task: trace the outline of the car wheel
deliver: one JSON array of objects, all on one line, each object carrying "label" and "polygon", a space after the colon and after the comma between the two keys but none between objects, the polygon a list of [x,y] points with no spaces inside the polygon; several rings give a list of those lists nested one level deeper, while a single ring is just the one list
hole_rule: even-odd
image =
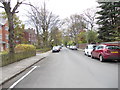
[{"label": "car wheel", "polygon": [[91,53],[91,58],[94,59],[93,55]]},{"label": "car wheel", "polygon": [[100,54],[99,59],[102,63],[104,60],[103,56],[101,55]]},{"label": "car wheel", "polygon": [[89,56],[88,52],[87,51],[87,56]]}]

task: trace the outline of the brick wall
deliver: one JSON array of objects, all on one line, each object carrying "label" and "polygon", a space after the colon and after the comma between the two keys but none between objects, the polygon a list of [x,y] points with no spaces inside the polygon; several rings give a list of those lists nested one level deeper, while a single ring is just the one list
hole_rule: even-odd
[{"label": "brick wall", "polygon": [[9,35],[8,28],[8,24],[6,22],[5,24],[0,26],[1,31],[0,29],[0,35],[2,35],[2,38],[0,40],[0,51],[2,51],[8,49],[8,43]]},{"label": "brick wall", "polygon": [[87,43],[82,43],[84,44],[79,44],[79,48],[82,49],[84,49],[87,45]]},{"label": "brick wall", "polygon": [[[113,42],[105,42],[99,43],[102,44],[108,44],[119,45],[120,47],[120,41],[117,41]],[[83,49],[89,44],[85,43],[83,44],[79,44],[79,48],[82,49]],[[95,44],[98,45],[99,45],[99,44]]]}]

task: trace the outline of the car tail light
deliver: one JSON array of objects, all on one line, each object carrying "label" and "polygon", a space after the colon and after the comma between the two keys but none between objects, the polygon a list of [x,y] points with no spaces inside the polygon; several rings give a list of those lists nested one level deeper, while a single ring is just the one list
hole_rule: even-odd
[{"label": "car tail light", "polygon": [[111,53],[111,51],[109,50],[105,50],[105,53]]}]

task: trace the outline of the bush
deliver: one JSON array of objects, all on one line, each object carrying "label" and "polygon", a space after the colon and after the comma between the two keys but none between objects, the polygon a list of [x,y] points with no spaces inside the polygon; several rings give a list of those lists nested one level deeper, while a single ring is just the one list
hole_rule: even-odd
[{"label": "bush", "polygon": [[8,51],[4,51],[0,52],[1,56],[3,54],[8,54]]},{"label": "bush", "polygon": [[42,49],[38,49],[35,51],[42,53],[46,52],[52,49],[50,48],[40,48]]},{"label": "bush", "polygon": [[0,65],[1,66],[3,66],[13,63],[17,61],[19,61],[26,58],[33,56],[37,55],[36,54],[36,50],[35,46],[31,45],[26,44],[28,45],[24,44],[20,44],[16,46],[15,49],[15,53],[14,54],[8,53],[5,51],[1,53],[1,56],[2,60],[1,58],[2,64],[3,65]]},{"label": "bush", "polygon": [[36,50],[36,47],[32,45],[26,44],[20,44],[15,47],[15,52],[23,52],[28,51],[32,51]]}]

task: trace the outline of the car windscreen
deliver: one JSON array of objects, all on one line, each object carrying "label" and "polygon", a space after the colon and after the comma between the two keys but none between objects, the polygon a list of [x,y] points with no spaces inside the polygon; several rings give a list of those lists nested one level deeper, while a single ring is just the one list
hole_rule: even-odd
[{"label": "car windscreen", "polygon": [[88,46],[88,49],[93,49],[97,46]]},{"label": "car windscreen", "polygon": [[76,46],[73,46],[73,48],[76,48]]},{"label": "car windscreen", "polygon": [[106,46],[107,49],[120,49],[120,47],[118,46]]},{"label": "car windscreen", "polygon": [[58,49],[58,47],[56,46],[54,47],[52,48],[54,49]]}]

